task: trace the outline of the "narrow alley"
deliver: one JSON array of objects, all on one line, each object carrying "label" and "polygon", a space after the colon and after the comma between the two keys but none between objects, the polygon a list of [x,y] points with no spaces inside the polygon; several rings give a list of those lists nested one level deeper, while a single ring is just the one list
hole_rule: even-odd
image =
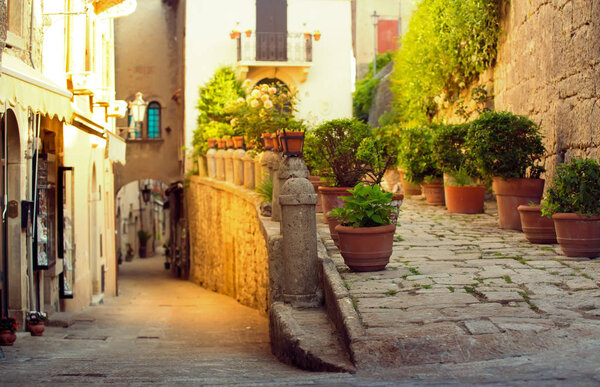
[{"label": "narrow alley", "polygon": [[73,317],[73,324],[68,328],[48,326],[42,337],[31,337],[28,332],[18,332],[18,345],[3,348],[5,359],[0,362],[0,384],[15,383],[28,385],[41,383],[60,384],[105,383],[136,384],[142,383],[182,384],[213,384],[293,383],[311,384],[326,380],[343,384],[352,375],[310,373],[282,364],[269,351],[268,320],[257,311],[239,304],[232,298],[208,291],[190,282],[172,278],[163,267],[164,256],[156,256],[124,263],[120,266],[119,297],[108,298],[103,305],[89,307]]}]

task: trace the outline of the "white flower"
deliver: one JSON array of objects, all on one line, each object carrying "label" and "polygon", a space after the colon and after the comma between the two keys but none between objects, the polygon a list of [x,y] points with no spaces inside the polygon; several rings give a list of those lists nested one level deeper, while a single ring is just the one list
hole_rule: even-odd
[{"label": "white flower", "polygon": [[273,103],[272,101],[267,99],[268,100],[264,101],[264,107],[269,109],[273,107]]}]

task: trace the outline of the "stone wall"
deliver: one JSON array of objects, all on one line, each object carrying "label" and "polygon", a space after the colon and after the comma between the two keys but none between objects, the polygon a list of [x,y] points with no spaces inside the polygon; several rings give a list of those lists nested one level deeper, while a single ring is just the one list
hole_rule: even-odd
[{"label": "stone wall", "polygon": [[529,116],[542,127],[548,155],[546,162],[547,176],[553,175],[556,165],[573,157],[584,156],[600,159],[600,3],[596,0],[521,0],[511,1],[503,0],[502,5],[502,33],[500,37],[497,63],[494,69],[494,101],[496,110],[508,110]]},{"label": "stone wall", "polygon": [[252,191],[231,184],[193,175],[186,190],[189,224],[191,266],[190,280],[210,290],[230,296],[247,306],[257,309],[263,313],[267,313],[269,302],[269,246],[272,242],[268,235],[276,234],[279,230],[266,230],[265,221],[260,219],[257,210],[258,199]]}]

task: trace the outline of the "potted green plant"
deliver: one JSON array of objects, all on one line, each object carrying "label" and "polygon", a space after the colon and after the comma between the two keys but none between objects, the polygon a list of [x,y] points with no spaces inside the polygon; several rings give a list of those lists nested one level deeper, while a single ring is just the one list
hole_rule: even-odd
[{"label": "potted green plant", "polygon": [[442,172],[439,168],[433,157],[433,136],[438,127],[435,123],[429,125],[404,128],[401,133],[401,139],[399,145],[399,161],[404,173],[404,178],[413,183],[417,184],[421,184],[425,198],[428,204],[437,205],[444,205],[444,195],[442,179]]},{"label": "potted green plant", "polygon": [[338,234],[340,252],[346,265],[353,271],[375,271],[384,270],[392,253],[393,239],[396,226],[391,220],[391,216],[395,208],[391,205],[393,194],[382,191],[378,184],[370,186],[359,183],[350,191],[351,196],[344,197],[344,207],[332,210],[331,215],[336,217],[340,224],[335,227]]},{"label": "potted green plant", "polygon": [[552,244],[557,243],[555,228],[553,220],[542,215],[542,208],[540,204],[536,203],[530,203],[527,205],[519,205],[517,209],[518,209],[520,217],[522,229],[526,238],[530,243],[539,244]]},{"label": "potted green plant", "polygon": [[493,188],[498,205],[499,221],[500,228],[517,230],[522,231],[520,217],[517,209],[520,204],[539,203],[543,192],[544,180],[539,178],[544,169],[539,163],[545,152],[539,126],[526,117],[507,112],[498,112],[486,111],[471,123],[467,138],[467,145],[471,150],[478,168],[482,174],[493,178]]},{"label": "potted green plant", "polygon": [[551,217],[555,225],[557,240],[564,254],[570,257],[600,257],[600,164],[592,159],[573,159],[569,163],[558,166],[556,174],[542,204],[542,214]]},{"label": "potted green plant", "polygon": [[446,209],[451,213],[471,214],[482,213],[484,207],[485,187],[480,184],[477,170],[470,149],[465,145],[469,124],[440,125],[433,138],[433,158],[444,174],[444,190]]},{"label": "potted green plant", "polygon": [[32,311],[27,314],[26,318],[27,324],[27,328],[30,332],[31,336],[42,336],[45,329],[45,323],[48,319],[46,313],[36,311]]},{"label": "potted green plant", "polygon": [[0,320],[0,346],[12,346],[17,338],[16,333],[15,333],[18,328],[18,324],[14,318],[6,317],[2,317]]},{"label": "potted green plant", "polygon": [[146,246],[152,235],[144,230],[139,230],[138,232],[138,236],[140,243],[139,250],[139,254],[140,258],[144,258],[147,256],[146,253]]}]

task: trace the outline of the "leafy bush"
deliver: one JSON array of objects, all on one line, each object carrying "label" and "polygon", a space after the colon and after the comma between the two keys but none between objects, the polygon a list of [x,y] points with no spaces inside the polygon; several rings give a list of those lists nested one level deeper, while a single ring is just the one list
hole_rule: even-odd
[{"label": "leafy bush", "polygon": [[270,175],[266,175],[262,182],[256,187],[255,188],[255,192],[257,192],[264,202],[272,202],[273,192],[273,181]]},{"label": "leafy bush", "polygon": [[398,160],[399,136],[392,126],[373,128],[373,136],[364,138],[359,147],[357,153],[358,159],[366,166],[368,170],[366,174],[370,182],[376,184],[380,184],[386,171],[397,164]]},{"label": "leafy bush", "polygon": [[[360,120],[367,123],[369,113],[376,90],[380,80],[373,78],[373,61],[369,65],[369,70],[362,79],[357,81],[355,91],[353,95],[353,115]],[[392,61],[394,53],[391,51],[387,51],[389,52],[377,54],[377,68],[380,70]]]},{"label": "leafy bush", "polygon": [[7,330],[12,331],[10,332],[15,333],[18,328],[18,324],[14,318],[5,317],[1,317],[3,318],[0,318],[0,331]]},{"label": "leafy bush", "polygon": [[441,96],[449,101],[472,83],[478,75],[492,64],[496,56],[499,31],[499,16],[497,0],[422,0],[418,5],[410,20],[409,29],[402,40],[401,48],[397,52],[392,80],[395,97],[395,110],[399,115],[400,122],[428,122],[437,112],[436,97]]},{"label": "leafy bush", "polygon": [[413,183],[420,183],[427,178],[442,178],[442,172],[438,166],[434,158],[433,138],[438,126],[431,124],[430,125],[410,127],[402,129],[399,147],[399,162],[401,166],[405,171],[406,178]]},{"label": "leafy bush", "polygon": [[354,118],[352,119],[336,119],[326,122],[314,129],[309,145],[313,150],[314,155],[312,161],[317,170],[323,171],[323,176],[335,187],[354,187],[364,176],[369,170],[358,157],[358,150],[363,140],[371,136],[370,126]]},{"label": "leafy bush", "polygon": [[600,215],[600,164],[592,159],[573,159],[569,164],[558,165],[557,172],[552,181],[552,185],[548,190],[545,198],[542,202],[542,214],[549,217],[555,213],[573,213],[589,215]]},{"label": "leafy bush", "polygon": [[450,124],[439,126],[433,138],[433,157],[441,171],[452,176],[454,181],[450,184],[461,186],[472,184],[472,177],[480,177],[476,167],[476,163],[471,151],[466,142],[470,124]]},{"label": "leafy bush", "polygon": [[234,133],[233,128],[229,124],[217,121],[209,121],[206,123],[198,124],[197,128],[193,133],[192,145],[194,150],[192,156],[197,157],[206,153],[208,149],[208,145],[207,140],[210,138],[222,138],[231,137]]},{"label": "leafy bush", "polygon": [[342,197],[345,203],[343,208],[336,208],[332,210],[331,215],[335,216],[344,226],[357,227],[375,227],[391,224],[390,215],[395,208],[391,205],[393,194],[382,191],[378,184],[370,186],[358,183],[354,188],[348,191],[353,195]]},{"label": "leafy bush", "polygon": [[536,165],[541,159],[545,152],[539,126],[526,117],[507,112],[492,112],[488,111],[481,114],[479,118],[473,121],[467,137],[467,146],[471,149],[478,168],[484,176],[497,176],[505,178],[523,178],[527,177],[538,178],[544,170],[541,166]]}]

